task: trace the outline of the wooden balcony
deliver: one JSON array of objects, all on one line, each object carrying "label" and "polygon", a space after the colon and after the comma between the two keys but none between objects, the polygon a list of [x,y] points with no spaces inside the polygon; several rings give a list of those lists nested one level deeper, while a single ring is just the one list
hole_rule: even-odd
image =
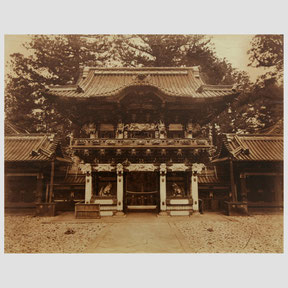
[{"label": "wooden balcony", "polygon": [[142,147],[149,148],[157,147],[162,148],[167,148],[171,147],[176,148],[207,148],[212,147],[206,139],[168,139],[170,138],[162,139],[110,139],[102,138],[98,139],[88,138],[74,138],[71,142],[71,148],[76,149],[88,149],[111,148],[115,147],[120,148]]}]

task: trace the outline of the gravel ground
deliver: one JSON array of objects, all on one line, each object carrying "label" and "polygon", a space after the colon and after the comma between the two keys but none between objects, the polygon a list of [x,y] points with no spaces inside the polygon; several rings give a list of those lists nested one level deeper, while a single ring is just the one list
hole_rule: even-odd
[{"label": "gravel ground", "polygon": [[283,215],[255,215],[245,217],[237,216],[223,217],[223,221],[214,221],[211,219],[206,219],[195,221],[185,221],[177,222],[176,225],[183,234],[192,249],[192,253],[283,253]]},{"label": "gravel ground", "polygon": [[85,250],[91,240],[95,239],[106,225],[107,224],[101,223],[49,223],[52,218],[44,217],[23,216],[17,215],[5,215],[5,240],[4,245],[5,249],[5,253],[80,253]]},{"label": "gravel ground", "polygon": [[[172,221],[181,232],[191,248],[193,253],[283,253],[283,215],[258,215],[243,217],[239,216],[235,217],[229,216],[204,214],[182,220],[175,218],[167,218],[168,222]],[[91,223],[51,222],[51,217],[34,217],[30,215],[5,215],[5,253],[81,253],[86,249],[91,241],[96,239],[99,234],[108,224],[104,222]],[[151,218],[154,224],[157,219]],[[125,217],[122,221],[127,221]]]}]

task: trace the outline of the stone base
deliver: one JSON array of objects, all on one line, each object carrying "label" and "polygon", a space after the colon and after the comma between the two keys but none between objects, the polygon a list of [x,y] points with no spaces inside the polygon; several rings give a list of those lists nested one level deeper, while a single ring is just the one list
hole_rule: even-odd
[{"label": "stone base", "polygon": [[172,211],[169,211],[170,216],[190,216],[192,212],[188,210],[176,210]]},{"label": "stone base", "polygon": [[36,208],[35,214],[36,216],[49,217],[54,217],[56,213],[55,212],[56,203],[37,203],[35,204]]},{"label": "stone base", "polygon": [[168,211],[162,211],[156,216],[159,217],[165,217],[169,216],[167,212]]},{"label": "stone base", "polygon": [[228,216],[237,216],[242,215],[246,216],[249,215],[248,212],[248,207],[247,202],[225,202],[227,209],[226,207],[226,212]]},{"label": "stone base", "polygon": [[198,211],[192,211],[194,212],[190,215],[200,215],[200,212]]},{"label": "stone base", "polygon": [[114,215],[114,217],[126,217],[126,214],[125,213],[121,211],[117,211]]}]

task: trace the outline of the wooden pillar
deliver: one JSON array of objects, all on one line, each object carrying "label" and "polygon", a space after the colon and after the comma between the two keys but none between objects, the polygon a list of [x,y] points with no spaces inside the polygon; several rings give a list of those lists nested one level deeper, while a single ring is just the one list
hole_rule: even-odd
[{"label": "wooden pillar", "polygon": [[51,163],[51,167],[50,182],[50,190],[49,199],[49,203],[53,202],[52,201],[53,192],[54,180],[54,173],[55,167],[55,163],[54,159]]},{"label": "wooden pillar", "polygon": [[232,159],[228,160],[230,161],[230,180],[231,186],[232,200],[233,202],[237,202],[237,193],[235,183],[234,176],[234,172],[233,163]]},{"label": "wooden pillar", "polygon": [[198,192],[198,179],[197,172],[192,170],[191,181],[191,195],[193,202],[193,206],[192,204],[193,211],[199,211],[199,207]]},{"label": "wooden pillar", "polygon": [[167,209],[166,202],[166,172],[167,174],[166,164],[161,164],[160,167],[160,214],[164,212],[165,214]]},{"label": "wooden pillar", "polygon": [[9,178],[6,174],[5,176],[5,189],[4,187],[5,191],[5,196],[4,201],[6,202],[4,203],[9,202],[10,196],[11,196],[10,194],[11,192],[9,188]]},{"label": "wooden pillar", "polygon": [[242,202],[247,202],[247,196],[246,181],[246,175],[243,173],[240,174],[241,191]]},{"label": "wooden pillar", "polygon": [[38,173],[37,178],[37,186],[36,190],[35,203],[40,203],[42,199],[43,187],[43,173]]},{"label": "wooden pillar", "polygon": [[90,201],[92,196],[92,169],[91,164],[86,164],[85,171],[86,171],[85,184],[85,202],[86,204],[91,202]]},{"label": "wooden pillar", "polygon": [[280,206],[280,204],[283,205],[283,188],[281,184],[283,180],[284,179],[280,179],[284,176],[280,175],[277,175],[275,178],[275,200]]},{"label": "wooden pillar", "polygon": [[191,183],[191,187],[190,189],[191,195],[193,202],[192,207],[194,212],[199,212],[199,208],[198,189],[198,174],[202,171],[205,166],[203,163],[194,163],[193,165],[192,163],[192,168]]},{"label": "wooden pillar", "polygon": [[122,212],[123,212],[123,195],[124,191],[123,170],[123,165],[119,163],[117,166],[117,210],[118,214]]}]

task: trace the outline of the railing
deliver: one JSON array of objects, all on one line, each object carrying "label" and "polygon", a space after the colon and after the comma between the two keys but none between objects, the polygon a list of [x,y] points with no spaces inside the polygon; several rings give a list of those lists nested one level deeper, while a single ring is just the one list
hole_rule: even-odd
[{"label": "railing", "polygon": [[144,192],[140,192],[126,191],[126,203],[128,208],[140,206],[150,206],[152,207],[154,205],[155,207],[153,208],[156,208],[159,201],[159,195],[158,197],[159,192],[157,191]]},{"label": "railing", "polygon": [[71,148],[81,148],[85,149],[90,148],[101,148],[106,147],[104,148],[112,147],[127,148],[137,146],[142,147],[140,146],[151,147],[170,147],[168,146],[177,147],[185,147],[190,146],[200,148],[207,148],[211,146],[206,139],[165,139],[109,139],[103,138],[99,139],[87,138],[74,138],[71,142]]}]

